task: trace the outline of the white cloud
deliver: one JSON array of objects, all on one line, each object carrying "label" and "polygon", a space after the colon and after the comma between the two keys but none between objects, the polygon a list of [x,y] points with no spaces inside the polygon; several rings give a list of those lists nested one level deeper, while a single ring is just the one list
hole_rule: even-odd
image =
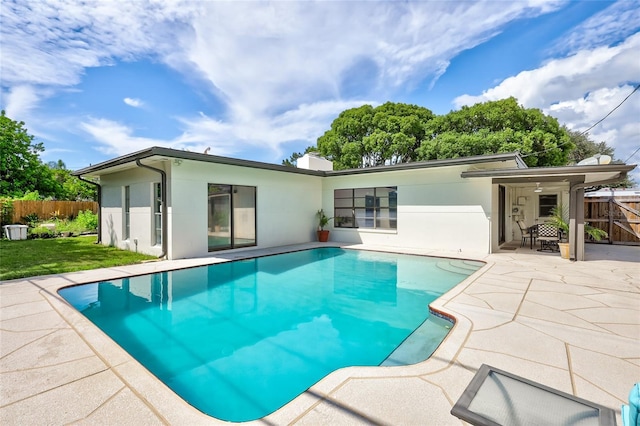
[{"label": "white cloud", "polygon": [[242,141],[244,145],[270,149],[281,156],[280,145],[294,141],[306,141],[310,144],[315,143],[315,139],[327,129],[327,123],[337,116],[341,111],[368,103],[373,104],[373,102],[359,101],[330,101],[311,104],[305,104],[281,114],[268,118],[247,118],[247,121],[235,121],[231,123],[224,122],[202,115],[195,119],[182,119],[187,130],[176,142],[183,143],[211,141],[212,150],[222,149],[226,152],[232,153],[238,149],[237,141]]},{"label": "white cloud", "polygon": [[[357,99],[368,99],[408,89],[430,75],[434,82],[457,54],[481,43],[499,32],[501,27],[515,19],[538,15],[558,8],[564,2],[488,2],[484,3],[420,2],[228,2],[155,1],[79,3],[73,0],[50,0],[15,4],[3,2],[1,35],[3,48],[2,74],[4,86],[28,84],[44,87],[66,87],[78,84],[86,68],[108,65],[118,60],[134,61],[144,56],[163,61],[189,78],[207,82],[213,94],[225,103],[227,115],[210,119],[201,117],[182,119],[185,126],[184,140],[202,139],[202,133],[217,135],[240,150],[242,146],[255,144],[257,139],[275,152],[285,140],[299,139],[314,143],[318,133],[327,128],[332,117],[317,118],[307,115],[334,103],[358,104]],[[360,71],[363,65],[367,68],[367,79],[353,79],[354,70]],[[119,134],[134,139],[134,130]],[[109,139],[100,133],[100,142]]]},{"label": "white cloud", "polygon": [[2,84],[33,84],[57,86],[66,86],[78,84],[85,68],[108,65],[115,59],[134,60],[138,55],[151,54],[161,55],[171,48],[174,29],[184,24],[186,18],[196,10],[187,2],[113,2],[109,1],[79,2],[72,0],[47,0],[49,1],[2,2],[2,25],[0,32],[2,47]]},{"label": "white cloud", "polygon": [[[79,127],[88,134],[95,140],[102,143],[98,150],[103,153],[112,156],[118,156],[155,146],[168,147],[178,149],[185,149],[196,152],[203,152],[208,146],[205,141],[182,141],[178,139],[168,140],[140,137],[133,135],[133,130],[129,127],[117,122],[100,118],[90,118],[80,123]],[[215,147],[210,153],[212,154],[225,155],[227,152],[219,147]]]},{"label": "white cloud", "polygon": [[358,63],[367,62],[375,73],[370,85],[362,90],[363,97],[381,87],[392,86],[397,87],[430,74],[434,76],[442,72],[443,65],[461,51],[479,44],[498,32],[497,28],[515,18],[533,12],[526,3],[508,3],[496,2],[458,5],[444,2],[414,3],[382,2],[262,2],[206,3],[206,10],[192,21],[194,31],[184,34],[180,41],[187,61],[177,55],[171,58],[173,65],[179,68],[183,63],[194,64],[227,99],[233,112],[239,114],[268,112],[324,99],[340,97],[342,80],[351,67]]},{"label": "white cloud", "polygon": [[132,135],[133,131],[129,127],[113,121],[105,119],[90,119],[80,123],[79,127],[86,132],[91,135],[93,139],[103,144],[103,147],[99,148],[101,152],[111,155],[122,155],[126,153],[141,150],[153,146],[167,146],[167,142],[149,138],[137,137]]},{"label": "white cloud", "polygon": [[140,99],[125,97],[123,100],[124,103],[128,105],[133,107],[138,108],[142,107],[145,104]]},{"label": "white cloud", "polygon": [[613,44],[632,35],[637,31],[640,24],[640,1],[636,0],[625,0],[621,1],[613,2],[609,7],[591,17],[572,30],[567,34],[560,37],[551,49],[552,53],[571,54],[587,49],[591,49],[595,46],[605,46]]},{"label": "white cloud", "polygon": [[[101,145],[100,151],[105,154],[117,156],[154,146],[162,146],[177,149],[185,149],[196,152],[203,152],[206,148],[210,148],[209,154],[230,156],[246,146],[274,150],[274,159],[282,154],[278,149],[279,145],[294,140],[313,140],[326,129],[326,123],[343,110],[361,105],[362,102],[348,102],[338,101],[304,105],[276,116],[272,119],[231,124],[202,114],[195,118],[183,118],[179,120],[184,128],[183,134],[171,139],[144,138],[135,136],[132,128],[121,123],[101,118],[91,118],[83,120],[79,127]],[[243,141],[244,147],[237,146],[238,140]]]},{"label": "white cloud", "polygon": [[4,108],[7,116],[15,120],[23,121],[36,106],[40,100],[40,96],[42,96],[33,86],[24,84],[11,87],[7,93],[3,93],[5,107]]}]

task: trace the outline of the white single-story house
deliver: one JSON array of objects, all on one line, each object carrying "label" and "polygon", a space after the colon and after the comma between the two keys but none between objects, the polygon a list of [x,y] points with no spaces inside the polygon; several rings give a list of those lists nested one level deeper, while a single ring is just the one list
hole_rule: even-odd
[{"label": "white single-story house", "polygon": [[500,154],[335,171],[327,160],[308,155],[298,160],[298,168],[158,147],[153,147],[78,170],[73,175],[99,181],[100,228],[98,237],[102,243],[171,259],[201,257],[217,251],[280,246],[316,241],[317,212],[320,208],[334,220],[329,222],[330,240],[347,243],[361,243],[402,248],[422,248],[466,253],[491,253],[507,242],[520,239],[519,219],[530,225],[544,221],[551,208],[561,203],[570,208],[571,239],[571,259],[584,260],[583,203],[584,187],[622,180],[635,165],[616,164],[556,167],[528,168],[517,153]]}]

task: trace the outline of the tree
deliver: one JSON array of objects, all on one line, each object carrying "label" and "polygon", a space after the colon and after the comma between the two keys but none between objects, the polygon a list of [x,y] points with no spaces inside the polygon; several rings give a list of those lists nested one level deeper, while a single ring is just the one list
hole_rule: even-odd
[{"label": "tree", "polygon": [[41,162],[39,153],[45,151],[42,143],[33,142],[34,137],[28,133],[24,122],[18,122],[7,117],[4,110],[0,112],[0,196],[18,197],[27,192],[37,191],[43,196],[55,196],[62,191],[62,187],[53,177],[48,167]]},{"label": "tree", "polygon": [[332,122],[331,128],[320,137],[317,142],[317,148],[321,155],[334,162],[335,170],[375,166],[386,164],[395,164],[415,161],[417,157],[416,148],[420,146],[425,136],[424,124],[433,118],[433,113],[428,109],[414,105],[388,102],[377,107],[366,105],[344,111]]},{"label": "tree", "polygon": [[61,186],[61,191],[56,195],[56,199],[73,201],[92,200],[97,200],[97,190],[95,186],[79,179],[78,177],[71,175],[71,171],[68,170],[65,163],[60,159],[57,161],[50,161],[47,164],[54,178]]},{"label": "tree", "polygon": [[427,137],[417,150],[419,159],[424,160],[443,159],[495,153],[520,152],[528,166],[554,166],[567,164],[568,154],[574,147],[566,131],[555,118],[546,115],[537,109],[526,109],[518,104],[516,99],[512,97],[507,99],[476,104],[469,107],[465,106],[458,110],[435,118],[426,123]]},{"label": "tree", "polygon": [[[570,153],[575,147],[566,129],[560,126],[556,119],[543,113],[538,109],[526,109],[518,104],[514,97],[506,99],[481,103],[436,117],[430,110],[419,106],[388,102],[375,108],[366,105],[344,111],[332,122],[331,127],[317,141],[317,151],[335,164],[333,169],[357,168],[422,160],[444,159],[496,153],[519,152],[528,166],[554,166],[567,164]],[[291,158],[290,163],[297,158],[294,153]]]},{"label": "tree", "polygon": [[81,180],[77,177],[73,176],[69,173],[67,179],[63,182],[64,196],[64,200],[77,201],[84,201],[88,200],[93,201],[97,201],[97,187]]}]

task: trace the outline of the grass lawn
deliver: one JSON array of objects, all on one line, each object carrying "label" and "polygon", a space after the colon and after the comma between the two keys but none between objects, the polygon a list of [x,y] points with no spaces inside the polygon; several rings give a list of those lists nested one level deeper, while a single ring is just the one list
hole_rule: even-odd
[{"label": "grass lawn", "polygon": [[0,280],[4,280],[93,269],[139,263],[144,260],[156,259],[156,257],[96,244],[96,236],[83,236],[81,237],[12,241],[6,240],[0,240]]}]

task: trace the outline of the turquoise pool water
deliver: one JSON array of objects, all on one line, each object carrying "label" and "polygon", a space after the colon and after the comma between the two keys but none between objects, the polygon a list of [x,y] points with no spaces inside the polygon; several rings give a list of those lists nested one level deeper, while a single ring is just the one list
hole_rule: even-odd
[{"label": "turquoise pool water", "polygon": [[428,358],[447,333],[450,323],[429,315],[428,304],[483,265],[477,262],[332,248],[322,248],[65,288],[59,294],[81,312],[186,401],[203,412],[220,419],[231,421],[246,421],[260,418],[278,409],[334,370],[347,366],[394,365],[417,362]]}]

